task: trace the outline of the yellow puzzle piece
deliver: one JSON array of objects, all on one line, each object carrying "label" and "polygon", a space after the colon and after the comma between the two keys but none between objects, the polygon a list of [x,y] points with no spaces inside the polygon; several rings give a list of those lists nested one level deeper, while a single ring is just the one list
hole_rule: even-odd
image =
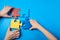
[{"label": "yellow puzzle piece", "polygon": [[17,19],[16,22],[14,22],[15,20],[13,20],[15,19],[11,20],[11,23],[10,28],[15,28],[19,29],[19,26],[22,26],[22,24],[19,19],[18,21]]}]

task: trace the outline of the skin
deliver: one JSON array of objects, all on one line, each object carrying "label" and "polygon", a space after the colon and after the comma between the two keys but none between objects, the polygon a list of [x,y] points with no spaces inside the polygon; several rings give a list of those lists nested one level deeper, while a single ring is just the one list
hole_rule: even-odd
[{"label": "skin", "polygon": [[[37,29],[41,31],[48,39],[49,40],[57,40],[57,38],[55,37],[49,32],[39,24],[37,24],[39,23],[34,20],[30,20],[30,22],[32,26],[30,29],[31,30],[36,28]],[[10,28],[8,28],[6,35],[4,40],[11,40],[15,38],[19,37],[20,34],[19,30],[10,31]],[[8,13],[8,11],[13,7],[6,6],[3,8],[4,9],[0,11],[0,16],[3,17],[11,17],[13,16],[9,16]]]},{"label": "skin", "polygon": [[8,28],[5,38],[5,40],[13,40],[14,38],[18,38],[20,34],[19,30],[10,31],[10,28]]},{"label": "skin", "polygon": [[[9,27],[6,33],[5,39],[3,40],[11,40],[15,38],[19,37],[20,33],[19,30],[10,31],[10,29]],[[0,11],[0,17],[5,17],[9,18],[13,16],[9,16],[8,13],[12,7],[6,6]]]},{"label": "skin", "polygon": [[3,17],[11,17],[13,16],[9,16],[8,13],[12,7],[6,6],[0,11],[0,16]]},{"label": "skin", "polygon": [[36,28],[37,29],[41,31],[48,39],[49,40],[57,40],[57,38],[55,37],[49,32],[39,24],[37,24],[39,23],[34,20],[30,20],[30,22],[32,26],[30,29],[31,30]]}]

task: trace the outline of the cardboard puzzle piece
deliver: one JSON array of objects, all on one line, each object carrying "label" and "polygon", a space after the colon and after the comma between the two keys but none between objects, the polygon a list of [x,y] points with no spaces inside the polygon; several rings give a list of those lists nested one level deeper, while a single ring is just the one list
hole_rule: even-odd
[{"label": "cardboard puzzle piece", "polygon": [[22,22],[21,24],[20,20],[16,20],[16,22],[15,22],[14,18],[12,21],[11,19],[11,23],[10,28],[14,28],[19,29],[20,26],[22,26]]},{"label": "cardboard puzzle piece", "polygon": [[16,18],[16,17],[21,15],[18,14],[18,11],[21,9],[13,9],[12,14],[12,16]]}]

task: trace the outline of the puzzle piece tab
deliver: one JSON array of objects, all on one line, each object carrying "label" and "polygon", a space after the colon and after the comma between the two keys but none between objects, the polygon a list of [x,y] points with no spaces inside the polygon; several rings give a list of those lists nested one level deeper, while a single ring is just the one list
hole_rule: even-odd
[{"label": "puzzle piece tab", "polygon": [[16,20],[16,22],[15,22],[14,18],[12,21],[11,19],[11,23],[10,28],[14,28],[19,29],[20,26],[22,26],[22,22],[21,24],[20,20]]},{"label": "puzzle piece tab", "polygon": [[16,17],[21,15],[18,14],[18,11],[21,9],[13,9],[12,14],[12,15],[15,19]]}]

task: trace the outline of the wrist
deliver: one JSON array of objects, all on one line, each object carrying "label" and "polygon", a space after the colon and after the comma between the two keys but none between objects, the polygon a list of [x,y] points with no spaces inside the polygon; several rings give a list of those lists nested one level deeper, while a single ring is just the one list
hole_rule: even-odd
[{"label": "wrist", "polygon": [[40,24],[37,28],[39,30],[43,29],[42,28]]}]

